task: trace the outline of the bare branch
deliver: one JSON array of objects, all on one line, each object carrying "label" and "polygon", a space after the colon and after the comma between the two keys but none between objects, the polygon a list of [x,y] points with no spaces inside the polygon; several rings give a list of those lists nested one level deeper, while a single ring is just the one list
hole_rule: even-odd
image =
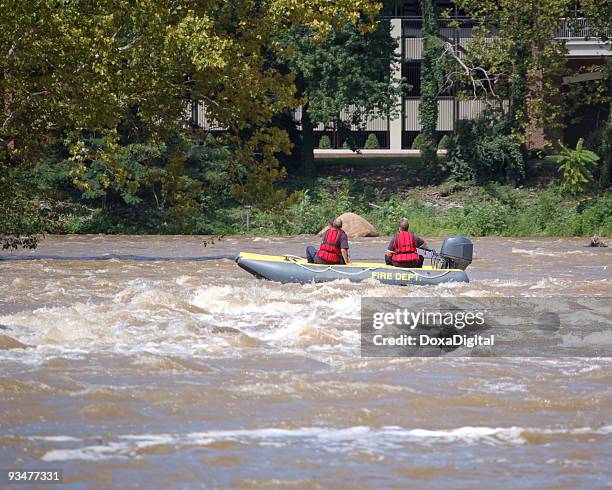
[{"label": "bare branch", "polygon": [[130,50],[139,46],[146,40],[146,36],[145,35],[141,35],[126,45],[121,47],[117,49],[117,51],[122,52],[124,52]]},{"label": "bare branch", "polygon": [[[495,93],[494,84],[498,77],[490,75],[485,68],[480,66],[470,67],[458,56],[450,42],[444,42],[445,49],[440,57],[448,55],[460,66],[462,72],[452,72],[448,73],[442,91],[444,91],[452,85],[454,77],[462,73],[468,78],[472,86],[473,98],[478,97],[478,88],[489,94],[499,102],[502,99]],[[481,73],[484,78],[475,76]]]}]

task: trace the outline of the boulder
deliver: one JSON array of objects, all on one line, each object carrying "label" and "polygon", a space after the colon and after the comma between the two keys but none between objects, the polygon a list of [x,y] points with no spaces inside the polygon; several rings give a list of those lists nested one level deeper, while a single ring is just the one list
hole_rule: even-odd
[{"label": "boulder", "polygon": [[[350,238],[357,237],[378,237],[379,235],[373,226],[366,220],[362,217],[354,213],[344,213],[338,217],[343,221],[343,229]],[[319,233],[320,236],[328,227],[324,227]]]}]

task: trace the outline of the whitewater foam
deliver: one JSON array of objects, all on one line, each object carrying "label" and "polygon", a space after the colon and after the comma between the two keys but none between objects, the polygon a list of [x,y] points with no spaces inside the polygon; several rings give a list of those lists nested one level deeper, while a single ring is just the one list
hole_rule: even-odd
[{"label": "whitewater foam", "polygon": [[128,434],[119,436],[118,440],[103,445],[97,444],[78,448],[52,449],[45,453],[41,460],[48,462],[72,460],[88,460],[93,461],[111,458],[122,458],[135,455],[141,449],[164,445],[170,445],[174,447],[187,446],[206,446],[219,441],[231,441],[263,445],[272,442],[278,445],[285,445],[299,443],[330,452],[342,452],[357,449],[372,452],[384,451],[409,443],[427,445],[445,443],[504,445],[521,445],[527,443],[526,434],[547,436],[608,435],[612,433],[612,425],[596,428],[585,427],[575,428],[546,428],[542,429],[517,427],[478,427],[468,426],[451,429],[432,430],[428,429],[410,429],[394,426],[375,428],[360,426],[341,428],[307,427],[289,429],[272,427],[256,429],[216,430],[178,434],[165,433],[159,434]]}]

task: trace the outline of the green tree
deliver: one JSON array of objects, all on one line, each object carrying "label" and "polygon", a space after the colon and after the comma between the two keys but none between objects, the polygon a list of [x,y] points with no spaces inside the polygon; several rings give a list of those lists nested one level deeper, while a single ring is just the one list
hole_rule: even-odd
[{"label": "green tree", "polygon": [[525,153],[521,144],[517,137],[507,132],[506,121],[504,117],[498,113],[487,110],[477,118],[472,120],[459,120],[454,132],[448,140],[448,165],[454,177],[460,180],[472,181],[482,185],[492,181],[511,183],[515,185],[525,177]]},{"label": "green tree", "polygon": [[610,117],[610,122],[603,127],[601,132],[602,136],[597,150],[601,156],[601,162],[599,182],[599,188],[603,190],[608,188],[612,182],[612,111]]},{"label": "green tree", "polygon": [[317,123],[342,125],[339,119],[340,111],[351,109],[351,125],[362,126],[369,116],[385,116],[393,112],[395,100],[402,87],[391,80],[391,67],[399,61],[395,55],[396,42],[390,35],[390,26],[388,21],[379,21],[372,31],[364,22],[357,26],[345,25],[343,29],[333,33],[323,42],[318,41],[312,30],[295,29],[281,39],[285,47],[280,59],[295,77],[298,94],[303,100],[301,120],[302,131],[301,152],[304,173],[312,173],[314,161],[313,151],[315,144],[313,130]]},{"label": "green tree", "polygon": [[577,3],[581,13],[580,14],[589,20],[589,26],[592,36],[601,40],[610,41],[610,13],[612,10],[612,6],[609,0],[581,0]]}]

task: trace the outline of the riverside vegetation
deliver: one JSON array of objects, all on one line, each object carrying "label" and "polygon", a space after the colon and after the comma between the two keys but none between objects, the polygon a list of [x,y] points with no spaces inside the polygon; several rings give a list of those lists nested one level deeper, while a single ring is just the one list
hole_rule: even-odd
[{"label": "riverside vegetation", "polygon": [[[175,141],[174,146],[166,144],[137,144],[124,148],[117,158],[139,179],[139,186],[118,185],[113,179],[101,181],[98,174],[104,174],[104,161],[94,163],[95,173],[80,176],[87,185],[79,187],[73,185],[68,161],[57,154],[42,161],[29,172],[19,174],[18,188],[29,188],[37,197],[30,205],[39,207],[45,219],[46,233],[237,234],[282,235],[317,233],[326,219],[348,211],[362,215],[383,234],[391,233],[400,217],[408,217],[414,229],[425,236],[441,236],[449,234],[519,236],[612,236],[612,193],[592,187],[589,192],[576,195],[565,188],[556,157],[528,161],[530,179],[520,186],[494,182],[477,184],[469,180],[459,180],[448,170],[446,180],[427,185],[419,158],[406,158],[319,160],[317,179],[290,174],[283,186],[287,193],[294,196],[293,202],[283,207],[243,207],[230,192],[228,157],[229,149],[209,137],[204,140]],[[34,214],[16,210],[22,213],[22,220],[35,219]],[[248,212],[250,226],[247,230],[246,217]],[[177,157],[178,147],[183,153]]]}]

